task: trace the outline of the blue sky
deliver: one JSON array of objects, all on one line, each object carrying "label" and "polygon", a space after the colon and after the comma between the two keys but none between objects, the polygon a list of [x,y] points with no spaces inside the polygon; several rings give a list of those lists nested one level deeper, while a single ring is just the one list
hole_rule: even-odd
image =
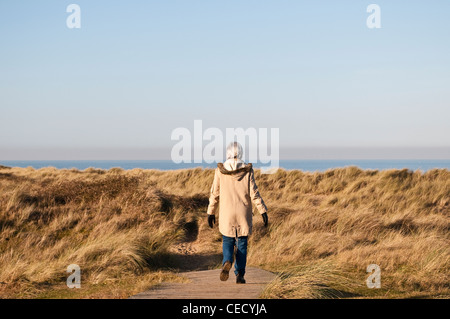
[{"label": "blue sky", "polygon": [[[178,127],[193,128],[193,120],[202,119],[204,127],[280,128],[280,148],[343,147],[399,148],[450,147],[450,1],[284,1],[244,0],[214,1],[77,1],[21,1],[1,0],[0,8],[0,159],[25,159],[60,158],[62,152],[78,150],[76,157],[90,159],[88,149],[108,149],[110,158],[120,158],[127,149],[154,149],[153,155],[164,156],[174,143],[170,138],[172,130]],[[370,29],[366,27],[367,5],[375,3],[381,7],[381,29]],[[81,6],[81,29],[68,29],[66,8],[71,2]]]}]

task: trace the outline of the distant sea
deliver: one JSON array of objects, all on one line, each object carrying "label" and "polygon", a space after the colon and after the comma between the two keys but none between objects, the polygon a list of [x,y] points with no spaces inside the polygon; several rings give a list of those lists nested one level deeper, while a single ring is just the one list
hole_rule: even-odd
[{"label": "distant sea", "polygon": [[[118,167],[126,170],[136,168],[147,169],[170,170],[201,167],[204,168],[212,168],[217,167],[215,163],[210,164],[206,163],[185,163],[177,164],[169,160],[66,160],[46,160],[42,161],[36,160],[17,161],[5,160],[0,160],[0,165],[15,167],[32,167],[36,169],[47,167],[54,167],[60,169],[69,169],[73,168],[81,170],[91,167],[101,169],[108,169]],[[280,160],[280,167],[289,170],[295,169],[312,172],[317,171],[321,172],[330,169],[351,166],[356,166],[362,169],[372,169],[376,170],[393,169],[402,169],[406,168],[414,171],[419,169],[425,171],[436,168],[443,168],[450,169],[450,159],[448,160]],[[260,164],[256,163],[254,166],[256,168],[268,166],[265,164]]]}]

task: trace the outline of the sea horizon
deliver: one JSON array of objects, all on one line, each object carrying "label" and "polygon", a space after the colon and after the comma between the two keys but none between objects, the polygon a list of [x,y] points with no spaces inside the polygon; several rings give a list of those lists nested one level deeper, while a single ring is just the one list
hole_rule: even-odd
[{"label": "sea horizon", "polygon": [[[408,169],[413,171],[420,170],[424,172],[433,169],[450,169],[450,159],[446,160],[410,159],[399,159],[397,160],[389,159],[311,159],[291,160],[280,160],[278,167],[287,170],[299,170],[312,172],[317,171],[322,172],[331,169],[355,166],[361,169],[379,170],[394,169]],[[57,169],[74,169],[83,170],[88,168],[103,169],[120,168],[127,170],[138,168],[143,169],[172,170],[195,168],[215,168],[218,163],[181,163],[177,164],[170,160],[0,160],[0,165],[11,167],[31,167],[38,169],[48,167],[54,167]],[[271,166],[266,163],[253,163],[255,169]]]}]

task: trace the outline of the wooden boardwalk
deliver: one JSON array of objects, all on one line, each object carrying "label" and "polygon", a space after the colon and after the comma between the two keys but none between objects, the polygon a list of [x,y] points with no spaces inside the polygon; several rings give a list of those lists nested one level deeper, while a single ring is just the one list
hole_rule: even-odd
[{"label": "wooden boardwalk", "polygon": [[235,276],[232,268],[228,281],[223,282],[219,280],[220,269],[185,272],[178,274],[189,279],[189,283],[163,283],[155,288],[140,293],[131,297],[131,299],[254,299],[258,298],[267,284],[275,278],[275,274],[258,268],[248,267],[245,274],[246,284],[236,284],[235,280]]}]

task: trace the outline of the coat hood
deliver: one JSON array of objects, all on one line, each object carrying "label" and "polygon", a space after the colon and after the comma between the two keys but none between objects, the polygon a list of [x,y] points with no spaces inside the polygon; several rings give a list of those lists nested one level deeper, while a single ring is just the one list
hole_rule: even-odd
[{"label": "coat hood", "polygon": [[[252,163],[246,164],[242,162],[240,166],[241,167],[237,166],[239,168],[233,169],[227,169],[224,164],[225,163],[218,163],[217,166],[219,170],[222,174],[232,176],[240,180],[243,177],[249,172],[252,170]],[[227,164],[228,168],[231,168],[228,166]]]}]

